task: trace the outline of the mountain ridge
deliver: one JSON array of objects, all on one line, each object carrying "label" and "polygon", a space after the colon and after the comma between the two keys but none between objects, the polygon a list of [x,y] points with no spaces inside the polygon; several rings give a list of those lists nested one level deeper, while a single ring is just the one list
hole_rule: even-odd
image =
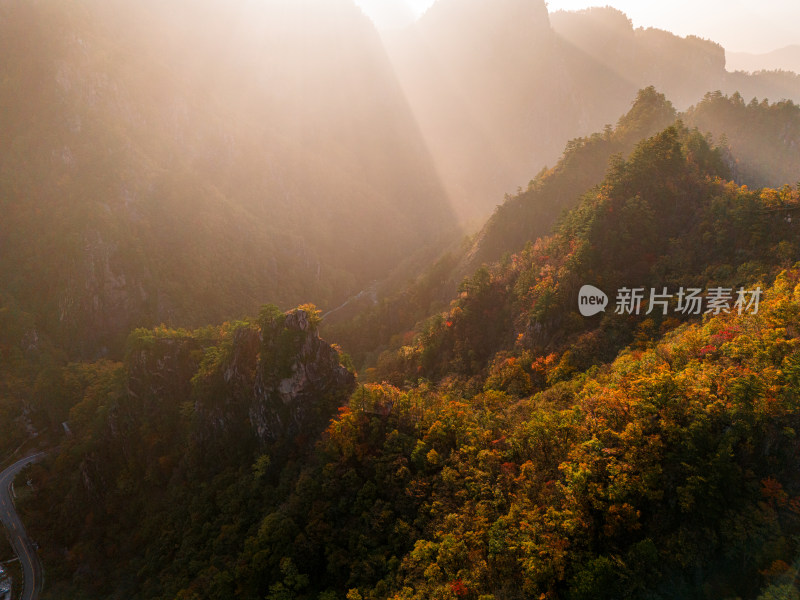
[{"label": "mountain ridge", "polygon": [[749,71],[778,70],[790,71],[796,73],[800,73],[800,45],[794,44],[768,52],[759,54],[743,52],[726,52],[728,66],[733,70]]},{"label": "mountain ridge", "polygon": [[[718,89],[730,95],[738,91],[742,96],[800,101],[800,77],[789,73],[729,73],[725,68],[725,51],[719,44],[693,36],[682,37],[654,28],[635,28],[624,13],[610,7],[548,13],[543,2],[506,1],[507,15],[476,0],[469,2],[437,2],[415,25],[386,37],[387,47],[403,87],[417,117],[444,185],[462,218],[484,217],[508,193],[526,186],[531,173],[556,162],[566,140],[593,134],[625,112],[637,90],[651,86],[666,94],[680,111],[702,100],[705,93]],[[512,20],[512,10],[524,15]]]}]

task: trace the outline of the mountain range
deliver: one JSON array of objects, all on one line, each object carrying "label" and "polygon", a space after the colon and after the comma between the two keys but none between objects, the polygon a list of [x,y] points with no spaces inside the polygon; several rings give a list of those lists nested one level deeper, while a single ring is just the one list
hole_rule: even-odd
[{"label": "mountain range", "polygon": [[[418,600],[434,597],[672,598],[773,597],[791,585],[800,522],[796,506],[800,485],[791,457],[797,452],[798,328],[798,225],[785,217],[800,208],[798,189],[752,189],[732,183],[726,147],[712,147],[701,133],[677,122],[638,142],[627,157],[612,161],[600,185],[587,192],[550,234],[466,277],[448,306],[417,325],[410,338],[398,338],[357,381],[347,358],[319,338],[319,313],[308,305],[286,313],[266,306],[258,317],[192,331],[161,328],[133,332],[124,362],[71,365],[63,370],[72,433],[48,459],[27,474],[38,492],[27,496],[22,509],[42,545],[53,597],[126,598],[382,598]],[[632,284],[664,295],[664,310],[611,310],[585,319],[577,311],[578,289],[588,280],[611,293]],[[681,310],[678,289],[731,290],[727,309],[714,310],[705,292],[699,311]],[[759,305],[734,306],[733,289],[758,295]],[[578,168],[584,159],[578,154],[568,168]]]},{"label": "mountain range", "polygon": [[654,83],[681,108],[716,89],[771,97],[800,98],[798,77],[788,74],[728,74],[722,49],[714,43],[655,30],[634,30],[625,15],[610,8],[549,15],[542,1],[440,0],[412,27],[383,42],[370,22],[351,1],[177,2],[81,2],[77,4],[5,2],[2,7],[2,55],[18,57],[0,67],[0,125],[4,132],[0,157],[0,199],[4,217],[0,234],[0,280],[6,301],[35,316],[39,329],[72,356],[118,356],[130,328],[161,323],[194,326],[252,312],[266,300],[287,307],[311,299],[327,310],[392,272],[407,256],[450,238],[463,222],[483,218],[510,191],[526,187],[533,173],[557,160],[565,141],[600,129],[624,112],[638,89]]},{"label": "mountain range", "polygon": [[[800,536],[800,479],[797,475],[800,370],[800,75],[784,71],[730,71],[723,48],[712,41],[638,27],[613,7],[550,13],[544,0],[438,0],[414,26],[381,35],[351,0],[82,0],[0,1],[0,370],[0,456],[41,451],[47,456],[24,471],[15,502],[41,553],[47,577],[43,599],[128,600],[429,600],[796,598]],[[593,316],[580,312],[580,290],[589,285],[604,303]]]},{"label": "mountain range", "polygon": [[792,73],[731,73],[726,70],[725,50],[717,43],[691,36],[683,38],[662,30],[635,28],[625,14],[610,7],[548,14],[545,1],[439,0],[419,20],[415,26],[388,38],[387,45],[403,88],[420,125],[441,178],[458,212],[466,217],[480,217],[501,202],[504,194],[527,186],[533,173],[556,162],[567,140],[592,134],[620,118],[639,89],[654,85],[682,111],[701,100],[707,91],[738,92],[745,98],[800,101],[800,76]]}]

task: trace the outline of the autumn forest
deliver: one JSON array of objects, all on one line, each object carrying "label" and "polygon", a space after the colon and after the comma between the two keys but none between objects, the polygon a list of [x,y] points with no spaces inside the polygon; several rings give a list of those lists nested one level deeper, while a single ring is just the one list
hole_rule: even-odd
[{"label": "autumn forest", "polygon": [[[411,26],[381,32],[352,0],[6,1],[0,3],[0,469],[15,483],[1,510],[0,556],[15,600],[800,600],[800,75],[790,70],[731,70],[720,43],[637,25],[618,9],[553,10],[542,0],[438,0]],[[8,526],[18,513],[25,532]]]}]

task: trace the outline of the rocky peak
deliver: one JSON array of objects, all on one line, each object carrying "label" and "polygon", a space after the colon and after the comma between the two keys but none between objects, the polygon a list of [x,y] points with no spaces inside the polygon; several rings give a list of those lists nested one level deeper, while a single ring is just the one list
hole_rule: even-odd
[{"label": "rocky peak", "polygon": [[156,482],[171,476],[165,465],[190,464],[199,457],[215,456],[221,464],[253,460],[253,452],[268,452],[275,457],[306,447],[308,441],[316,439],[338,407],[346,403],[355,387],[355,376],[342,365],[338,350],[319,337],[316,311],[299,309],[283,313],[276,309],[265,311],[257,321],[245,321],[191,332],[166,329],[138,330],[130,336],[118,398],[111,405],[95,452],[88,454],[80,467],[84,490],[90,495],[102,493],[106,481],[112,481],[111,464],[128,464],[131,477]]},{"label": "rocky peak", "polygon": [[[263,354],[254,387],[254,401],[249,410],[249,418],[261,442],[273,441],[285,437],[294,437],[310,429],[317,429],[324,425],[332,412],[345,401],[354,388],[355,378],[341,363],[339,352],[319,337],[314,316],[305,310],[297,309],[286,314],[280,329],[262,330],[262,343],[264,348],[270,350]],[[278,360],[272,363],[268,362],[270,355]]]},{"label": "rocky peak", "polygon": [[273,311],[262,314],[258,323],[241,326],[233,332],[230,348],[217,367],[193,379],[196,410],[201,415],[202,431],[196,432],[204,439],[244,435],[256,438],[260,445],[291,440],[302,434],[318,434],[338,407],[346,402],[355,385],[355,377],[341,363],[340,352],[319,337],[315,313],[302,308],[283,313]]}]

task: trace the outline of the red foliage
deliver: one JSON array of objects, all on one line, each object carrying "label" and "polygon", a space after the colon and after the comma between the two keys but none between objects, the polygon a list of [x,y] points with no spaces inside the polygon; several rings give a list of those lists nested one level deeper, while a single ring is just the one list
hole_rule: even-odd
[{"label": "red foliage", "polygon": [[459,597],[465,597],[469,592],[467,588],[461,579],[458,579],[450,583],[451,590]]},{"label": "red foliage", "polygon": [[509,475],[516,473],[517,467],[516,463],[510,462],[504,462],[501,466],[502,471],[506,474]]},{"label": "red foliage", "polygon": [[717,347],[711,344],[709,344],[700,349],[699,352],[700,356],[704,356],[708,354],[717,350]]},{"label": "red foliage", "polygon": [[711,335],[711,340],[716,344],[720,345],[725,342],[729,342],[733,340],[740,332],[739,328],[734,328],[725,329],[712,336]]},{"label": "red foliage", "polygon": [[776,560],[771,563],[771,565],[766,569],[758,571],[763,575],[767,577],[778,577],[785,574],[791,568],[785,561],[781,560]]},{"label": "red foliage", "polygon": [[787,504],[788,496],[784,490],[782,484],[773,477],[769,477],[761,480],[762,488],[762,495],[769,501],[770,505],[774,507],[776,503],[779,506],[784,506]]}]

